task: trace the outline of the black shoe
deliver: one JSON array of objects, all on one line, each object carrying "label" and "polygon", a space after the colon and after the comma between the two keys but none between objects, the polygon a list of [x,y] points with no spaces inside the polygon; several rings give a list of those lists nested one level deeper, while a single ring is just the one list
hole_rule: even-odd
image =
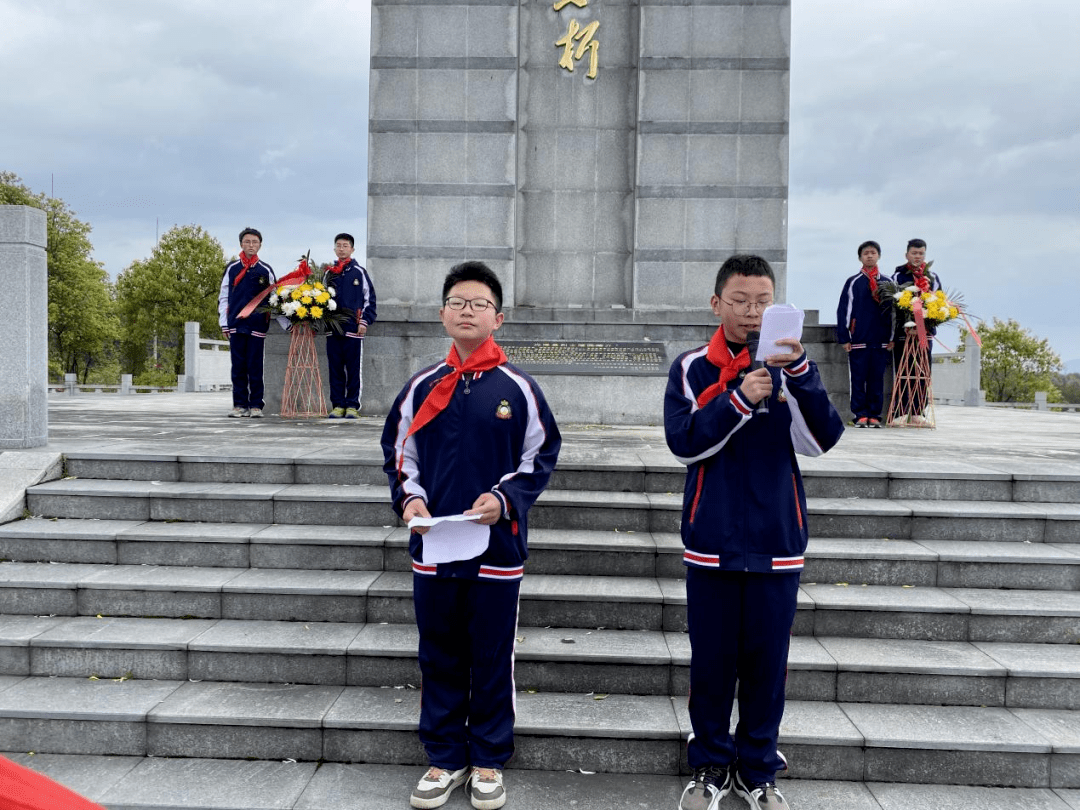
[{"label": "black shoe", "polygon": [[711,765],[696,769],[693,776],[684,790],[680,799],[679,810],[717,810],[719,804],[732,788],[732,778],[730,770],[725,767]]},{"label": "black shoe", "polygon": [[776,786],[775,782],[751,783],[745,781],[740,773],[736,772],[733,781],[733,789],[736,794],[744,799],[753,810],[790,810],[790,807]]}]

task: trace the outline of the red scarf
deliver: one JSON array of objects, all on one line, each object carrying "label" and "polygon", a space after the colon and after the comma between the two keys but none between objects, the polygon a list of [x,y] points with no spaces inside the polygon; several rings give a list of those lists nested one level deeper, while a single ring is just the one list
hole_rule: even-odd
[{"label": "red scarf", "polygon": [[335,265],[329,268],[329,272],[335,275],[341,274],[346,267],[351,263],[351,258],[345,258],[339,260]]},{"label": "red scarf", "polygon": [[245,252],[241,252],[239,259],[242,265],[242,269],[236,276],[233,283],[234,286],[238,285],[242,278],[246,275],[247,271],[259,261],[258,254],[254,255],[249,258]]},{"label": "red scarf", "polygon": [[458,382],[465,373],[484,372],[491,370],[507,362],[507,356],[490,335],[471,355],[462,363],[456,345],[452,346],[446,360],[453,372],[444,376],[433,387],[417,412],[405,438],[420,430],[447,407]]},{"label": "red scarf", "polygon": [[861,271],[867,277],[871,293],[874,301],[880,303],[880,299],[878,289],[878,267],[876,266],[869,269],[863,267]]},{"label": "red scarf", "polygon": [[733,356],[725,337],[722,324],[714,334],[709,343],[706,359],[720,370],[719,381],[705,389],[698,397],[698,405],[702,407],[720,394],[725,392],[730,381],[737,377],[740,371],[750,366],[751,362],[748,350],[745,346],[738,355]]},{"label": "red scarf", "polygon": [[909,264],[913,278],[914,283],[921,293],[930,291],[930,282],[925,273],[926,264],[915,267]]}]

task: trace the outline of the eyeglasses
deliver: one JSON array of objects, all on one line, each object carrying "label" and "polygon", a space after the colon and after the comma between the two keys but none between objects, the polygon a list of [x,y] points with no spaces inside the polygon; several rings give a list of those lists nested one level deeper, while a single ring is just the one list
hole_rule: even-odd
[{"label": "eyeglasses", "polygon": [[743,314],[748,314],[753,310],[759,313],[764,311],[768,307],[774,302],[770,299],[762,301],[753,301],[737,299],[729,300],[721,298],[722,301],[732,307],[732,309]]},{"label": "eyeglasses", "polygon": [[452,296],[444,299],[444,305],[450,309],[456,311],[461,311],[468,305],[473,312],[485,312],[489,307],[497,309],[495,303],[487,299],[483,298],[465,299],[460,297]]}]

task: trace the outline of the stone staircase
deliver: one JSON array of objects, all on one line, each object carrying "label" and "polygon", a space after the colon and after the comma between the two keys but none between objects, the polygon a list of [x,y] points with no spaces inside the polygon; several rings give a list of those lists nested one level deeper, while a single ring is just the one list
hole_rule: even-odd
[{"label": "stone staircase", "polygon": [[[66,478],[35,486],[26,493],[31,517],[0,529],[0,750],[120,758],[162,757],[204,760],[203,769],[225,760],[374,763],[371,768],[425,762],[415,733],[419,698],[407,539],[392,513],[378,459],[220,457],[83,451],[66,455]],[[932,472],[926,464],[899,471],[825,457],[805,463],[811,535],[789,665],[788,705],[780,741],[794,779],[1067,789],[1080,787],[1080,478],[1039,472]],[[678,526],[683,468],[661,454],[650,464],[590,462],[587,446],[567,455],[529,518],[531,555],[521,589],[515,770],[585,771],[674,777],[685,770],[689,650]]]}]

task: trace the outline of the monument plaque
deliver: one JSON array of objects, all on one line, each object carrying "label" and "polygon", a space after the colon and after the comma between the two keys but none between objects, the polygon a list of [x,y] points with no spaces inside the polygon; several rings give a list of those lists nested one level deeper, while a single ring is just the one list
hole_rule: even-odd
[{"label": "monument plaque", "polygon": [[624,376],[647,376],[666,375],[669,366],[664,345],[660,343],[627,341],[564,341],[498,340],[511,363],[530,373],[557,374],[618,374]]}]

